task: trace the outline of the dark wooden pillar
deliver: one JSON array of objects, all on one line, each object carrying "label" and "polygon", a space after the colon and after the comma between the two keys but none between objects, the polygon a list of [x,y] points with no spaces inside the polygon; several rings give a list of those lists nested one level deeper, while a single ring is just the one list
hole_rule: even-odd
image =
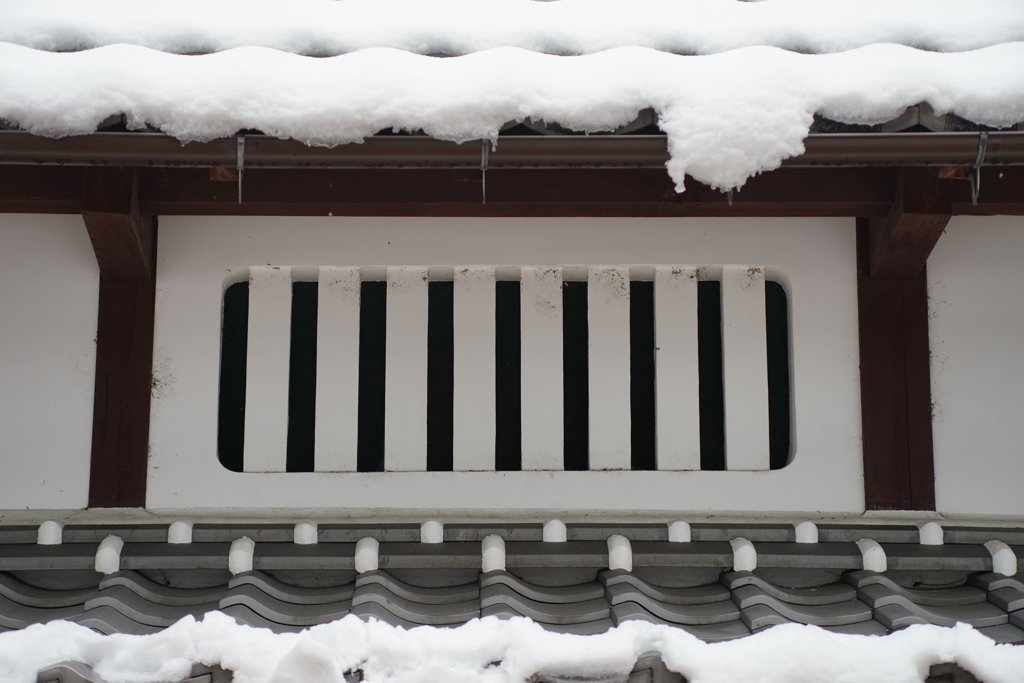
[{"label": "dark wooden pillar", "polygon": [[100,270],[96,376],[89,502],[89,507],[143,507],[145,503],[148,453],[154,319],[156,226],[154,218],[142,215],[138,206],[138,170],[122,168],[89,168],[83,174],[82,215],[92,243]]},{"label": "dark wooden pillar", "polygon": [[885,218],[857,219],[858,283],[865,502],[868,510],[934,510],[935,505],[930,383],[930,359],[926,260],[949,220],[951,213],[949,180],[940,180],[937,173],[928,169],[902,169],[899,175],[895,202]]}]

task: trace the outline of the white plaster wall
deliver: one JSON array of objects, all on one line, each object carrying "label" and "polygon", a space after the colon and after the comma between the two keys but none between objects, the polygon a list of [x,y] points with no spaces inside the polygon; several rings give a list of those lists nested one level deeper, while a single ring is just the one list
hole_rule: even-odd
[{"label": "white plaster wall", "polygon": [[91,443],[95,365],[95,343],[99,278],[97,265],[81,216],[0,214],[0,509],[82,509],[87,503]]},{"label": "white plaster wall", "polygon": [[[168,217],[161,220],[154,360],[161,392],[154,398],[147,507],[155,510],[214,509],[332,509],[340,515],[444,509],[451,513],[521,514],[528,511],[620,512],[624,514],[675,511],[785,511],[857,513],[863,511],[854,229],[853,219],[493,219]],[[220,318],[224,280],[232,269],[267,263],[286,265],[677,264],[765,264],[786,274],[791,307],[796,453],[791,466],[773,472],[677,472],[231,473],[220,466],[216,453]]]},{"label": "white plaster wall", "polygon": [[1024,515],[1024,497],[1020,491],[1024,478],[1024,217],[954,217],[928,261],[933,422],[937,507],[940,512],[985,515]]}]

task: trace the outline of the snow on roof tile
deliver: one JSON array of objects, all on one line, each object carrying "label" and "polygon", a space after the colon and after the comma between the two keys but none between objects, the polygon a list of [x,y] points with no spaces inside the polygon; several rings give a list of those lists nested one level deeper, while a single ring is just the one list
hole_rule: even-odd
[{"label": "snow on roof tile", "polygon": [[325,56],[382,46],[425,54],[462,54],[509,46],[558,54],[586,54],[624,46],[640,46],[686,54],[710,54],[758,44],[815,53],[843,51],[876,43],[891,43],[942,51],[965,51],[1024,38],[1024,6],[1016,0],[859,0],[855,3],[832,0],[769,0],[761,3],[730,0],[571,0],[544,2],[529,0],[178,0],[172,4],[142,0],[36,0],[0,5],[0,40],[45,50],[72,50],[122,43],[181,53],[211,52],[246,46],[261,46],[301,54]]}]

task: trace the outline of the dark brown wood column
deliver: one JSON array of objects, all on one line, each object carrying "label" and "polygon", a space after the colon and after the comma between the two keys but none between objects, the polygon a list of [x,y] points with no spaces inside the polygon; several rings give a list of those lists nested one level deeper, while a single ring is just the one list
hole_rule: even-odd
[{"label": "dark brown wood column", "polygon": [[906,169],[900,170],[894,204],[886,217],[857,219],[860,346],[863,446],[866,509],[873,510],[933,510],[935,505],[930,383],[930,358],[926,261],[951,216],[951,184],[929,169]]},{"label": "dark brown wood column", "polygon": [[145,506],[148,450],[154,320],[156,227],[154,218],[140,214],[138,200],[139,170],[124,168],[87,168],[84,173],[82,185],[82,215],[92,243],[100,270],[96,376],[89,502],[89,507],[141,507]]}]

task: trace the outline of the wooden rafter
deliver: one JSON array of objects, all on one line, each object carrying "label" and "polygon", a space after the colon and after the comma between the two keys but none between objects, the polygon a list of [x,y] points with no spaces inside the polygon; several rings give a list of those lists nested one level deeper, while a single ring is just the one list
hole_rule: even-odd
[{"label": "wooden rafter", "polygon": [[101,275],[107,282],[151,282],[153,273],[153,222],[151,218],[144,218],[139,208],[138,196],[139,174],[138,168],[85,168],[82,181],[82,203],[81,212],[95,252]]},{"label": "wooden rafter", "polygon": [[896,279],[915,278],[922,270],[928,257],[952,216],[952,180],[940,179],[938,173],[930,168],[906,168],[899,171],[895,198],[891,209],[885,217],[872,217],[869,228],[870,276],[874,278]]}]

